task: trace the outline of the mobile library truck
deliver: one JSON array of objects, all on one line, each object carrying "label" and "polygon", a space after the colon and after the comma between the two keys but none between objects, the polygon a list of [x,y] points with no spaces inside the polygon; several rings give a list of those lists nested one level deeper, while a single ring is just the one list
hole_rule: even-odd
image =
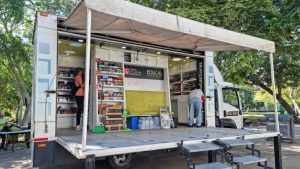
[{"label": "mobile library truck", "polygon": [[[214,52],[227,51],[259,50],[270,53],[273,83],[274,81],[272,53],[276,52],[274,42],[227,30],[166,13],[125,1],[115,0],[85,0],[78,5],[71,15],[66,18],[62,18],[43,12],[37,12],[35,25],[34,38],[33,80],[32,149],[33,167],[50,166],[72,163],[86,159],[86,168],[93,168],[95,158],[107,158],[113,168],[130,168],[135,153],[146,151],[177,148],[182,140],[186,144],[195,144],[212,143],[217,140],[229,139],[242,142],[250,139],[274,137],[275,169],[281,168],[281,157],[280,136],[278,132],[249,131],[243,129],[242,111],[241,102],[236,88],[231,83],[225,82],[213,61]],[[189,128],[184,125],[188,123],[188,93],[195,88],[202,89],[206,97],[202,112],[203,123],[201,128]],[[85,70],[84,110],[81,120],[82,131],[74,131],[77,105],[72,92],[75,70],[79,67]],[[177,128],[168,129],[174,121],[178,124]],[[102,134],[95,134],[97,128],[102,128]],[[256,164],[262,158],[252,159]],[[164,112],[169,115],[163,117]],[[213,159],[210,152],[209,159]]]}]

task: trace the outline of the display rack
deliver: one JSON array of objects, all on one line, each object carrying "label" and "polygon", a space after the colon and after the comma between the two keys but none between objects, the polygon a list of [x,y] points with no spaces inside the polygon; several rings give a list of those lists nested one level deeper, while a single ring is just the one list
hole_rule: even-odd
[{"label": "display rack", "polygon": [[182,82],[182,78],[180,73],[178,74],[170,75],[170,90],[171,94],[175,95],[177,94],[181,94],[182,89],[180,88],[182,88],[181,84]]},{"label": "display rack", "polygon": [[177,95],[188,94],[193,88],[197,87],[197,71],[195,70],[191,70],[193,71],[182,72],[177,74],[171,75],[170,76],[170,85],[171,95]]},{"label": "display rack", "polygon": [[76,69],[77,68],[70,67],[60,66],[58,67],[57,78],[57,114],[72,114],[76,113],[77,105],[74,103],[76,103],[74,97],[71,92],[71,87],[73,86],[74,80],[74,76]]},{"label": "display rack", "polygon": [[122,112],[125,106],[124,87],[124,76],[123,72],[124,68],[124,64],[120,62],[108,61],[101,60],[100,58],[96,58],[96,92],[98,108],[98,124],[100,123],[104,124],[105,128],[106,128],[106,132],[117,132],[122,131],[123,123]]}]

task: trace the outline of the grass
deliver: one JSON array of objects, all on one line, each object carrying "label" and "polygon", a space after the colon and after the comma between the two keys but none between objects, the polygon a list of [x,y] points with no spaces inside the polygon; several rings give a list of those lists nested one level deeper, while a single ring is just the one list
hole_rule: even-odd
[{"label": "grass", "polygon": [[243,118],[246,120],[257,120],[262,119],[264,118],[264,114],[274,114],[274,112],[244,112],[243,114]]}]

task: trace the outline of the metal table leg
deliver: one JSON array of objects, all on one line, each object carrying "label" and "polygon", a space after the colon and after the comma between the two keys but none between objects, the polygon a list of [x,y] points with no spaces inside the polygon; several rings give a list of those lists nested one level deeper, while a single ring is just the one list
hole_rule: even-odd
[{"label": "metal table leg", "polygon": [[281,143],[281,136],[279,133],[277,136],[273,138],[274,142],[274,148],[275,164],[275,169],[282,169],[282,158]]},{"label": "metal table leg", "polygon": [[85,169],[95,169],[95,155],[89,155],[86,157],[85,164]]},{"label": "metal table leg", "polygon": [[208,163],[216,162],[216,151],[208,151]]},{"label": "metal table leg", "polygon": [[6,132],[5,136],[4,147],[5,152],[6,151],[8,147],[8,134]]}]

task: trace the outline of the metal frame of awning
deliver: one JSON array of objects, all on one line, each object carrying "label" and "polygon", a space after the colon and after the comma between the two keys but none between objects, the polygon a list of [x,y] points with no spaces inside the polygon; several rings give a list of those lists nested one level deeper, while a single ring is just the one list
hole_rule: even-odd
[{"label": "metal frame of awning", "polygon": [[[197,47],[193,50],[210,51],[210,49],[222,48],[225,51],[230,51],[231,48],[234,47],[232,51],[236,51],[236,49],[247,50],[253,49],[256,50],[261,50],[270,53],[269,55],[271,70],[272,88],[273,92],[276,127],[276,131],[279,132],[279,125],[277,107],[275,82],[273,58],[273,54],[275,51],[275,46],[274,42],[239,33],[197,22],[191,20],[166,13],[142,6],[121,0],[86,0],[79,5],[81,7],[85,6],[86,11],[79,13],[85,18],[86,23],[84,23],[85,29],[74,29],[73,31],[80,33],[86,33],[86,53],[85,72],[86,82],[89,82],[90,72],[89,73],[91,55],[90,51],[91,41],[91,34],[94,30],[92,30],[92,11],[95,12],[105,13],[111,15],[128,19],[145,24],[146,26],[150,24],[149,21],[153,21],[152,26],[158,27],[160,29],[169,30],[174,32],[178,31],[185,34],[189,35],[202,37],[213,40],[212,42],[217,41],[223,42],[229,44],[226,49],[226,45],[221,46],[212,44],[208,47]],[[82,143],[82,151],[86,151],[87,128],[89,95],[89,87],[85,87],[84,92],[84,105],[83,120]],[[149,15],[141,21],[141,16],[134,16],[139,12],[145,12]],[[99,33],[110,33],[114,30],[96,30]],[[172,22],[167,24],[165,22],[167,18],[173,20]],[[78,8],[78,6],[70,17],[74,16]],[[68,19],[67,19],[64,24],[67,25]],[[150,17],[149,13],[154,13]],[[123,34],[130,33],[124,31]],[[237,41],[241,39],[245,39],[242,41]],[[196,30],[193,26],[198,27]],[[221,51],[219,50],[211,50],[212,51]]]}]

